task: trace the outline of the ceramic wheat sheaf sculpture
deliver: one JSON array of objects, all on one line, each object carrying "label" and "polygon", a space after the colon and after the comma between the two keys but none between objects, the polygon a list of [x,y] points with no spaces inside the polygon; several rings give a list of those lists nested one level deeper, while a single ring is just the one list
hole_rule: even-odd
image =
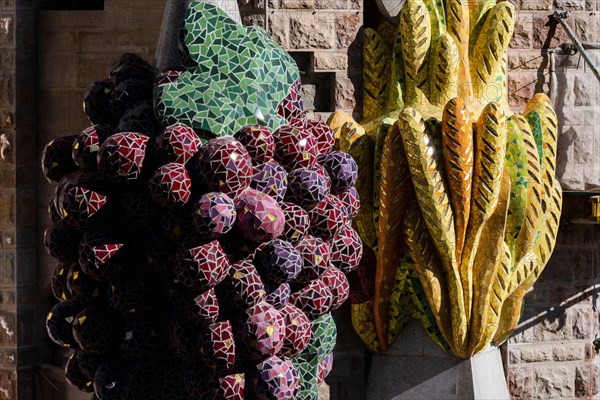
[{"label": "ceramic wheat sheaf sculpture", "polygon": [[419,317],[435,341],[458,357],[467,358],[483,350],[491,343],[498,345],[506,340],[518,323],[525,293],[530,289],[547,263],[554,247],[561,213],[562,193],[555,175],[557,120],[549,98],[543,94],[535,94],[521,114],[512,113],[507,102],[506,52],[513,33],[515,10],[510,2],[451,0],[407,0],[400,14],[398,27],[386,21],[375,29],[364,29],[364,98],[363,119],[359,123],[341,111],[332,115],[328,123],[339,137],[341,149],[350,153],[359,164],[358,191],[363,204],[354,223],[365,244],[377,254],[375,265],[360,267],[376,269],[374,294],[369,300],[352,305],[352,319],[357,333],[372,350],[386,349],[409,317]]}]

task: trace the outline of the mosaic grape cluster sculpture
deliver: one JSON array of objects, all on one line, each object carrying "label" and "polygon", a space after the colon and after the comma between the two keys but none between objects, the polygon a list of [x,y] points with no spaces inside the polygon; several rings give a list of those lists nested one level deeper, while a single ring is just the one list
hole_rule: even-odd
[{"label": "mosaic grape cluster sculpture", "polygon": [[[419,318],[433,339],[443,348],[462,358],[471,357],[489,346],[502,344],[517,326],[525,296],[547,263],[554,248],[561,213],[562,193],[555,175],[556,157],[557,119],[550,100],[542,93],[534,95],[521,114],[512,113],[507,102],[506,51],[512,36],[516,13],[511,2],[451,0],[407,0],[400,13],[398,26],[384,21],[377,29],[365,28],[363,51],[364,102],[363,119],[359,125],[346,113],[334,113],[328,122],[340,139],[340,148],[353,156],[360,168],[356,187],[363,204],[356,217],[357,229],[371,256],[363,258],[371,267],[360,268],[364,293],[353,300],[352,317],[356,332],[372,350],[387,349],[409,317]],[[363,271],[376,270],[374,276]]]},{"label": "mosaic grape cluster sculpture", "polygon": [[[65,369],[68,383],[100,400],[153,399],[317,399],[318,388],[331,369],[337,330],[330,313],[346,300],[350,292],[347,276],[361,261],[362,242],[350,225],[361,204],[354,186],[357,176],[356,164],[350,155],[333,150],[334,134],[327,124],[307,120],[303,112],[295,64],[259,29],[236,26],[216,7],[193,1],[186,20],[186,54],[200,62],[186,71],[167,71],[156,76],[151,66],[136,56],[127,53],[113,64],[109,79],[94,83],[85,95],[84,110],[93,125],[77,135],[58,138],[47,144],[41,162],[45,177],[57,187],[48,209],[53,223],[45,232],[45,247],[58,263],[52,278],[52,291],[58,302],[47,316],[48,334],[54,342],[73,351]],[[196,89],[189,119],[168,106],[167,96],[190,96],[187,85],[209,84],[215,87],[241,77],[254,87],[243,92],[256,95],[241,110],[231,97],[222,97],[216,106],[206,104],[210,97],[205,90]],[[239,112],[259,110],[265,119],[244,119]],[[203,68],[213,59],[221,72]],[[154,118],[153,104],[157,104],[158,119]]]}]

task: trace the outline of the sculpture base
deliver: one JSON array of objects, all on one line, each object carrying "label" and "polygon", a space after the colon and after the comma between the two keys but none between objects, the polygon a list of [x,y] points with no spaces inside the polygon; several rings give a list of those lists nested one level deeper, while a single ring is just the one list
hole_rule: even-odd
[{"label": "sculpture base", "polygon": [[431,340],[418,321],[411,320],[387,352],[374,354],[367,386],[367,400],[399,400],[403,399],[420,400],[481,400],[485,399],[504,400],[510,399],[499,348],[492,347],[468,360],[458,359],[444,352]]}]

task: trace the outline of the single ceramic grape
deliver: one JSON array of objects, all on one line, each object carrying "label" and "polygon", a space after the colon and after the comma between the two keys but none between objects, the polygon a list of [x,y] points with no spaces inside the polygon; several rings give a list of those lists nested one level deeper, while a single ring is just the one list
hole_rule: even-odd
[{"label": "single ceramic grape", "polygon": [[49,337],[57,344],[64,347],[77,347],[77,343],[73,337],[72,328],[72,324],[77,314],[82,310],[82,306],[73,300],[66,300],[56,304],[49,313],[46,320],[46,326]]},{"label": "single ceramic grape", "polygon": [[299,385],[299,375],[295,368],[292,364],[276,356],[273,356],[256,365],[254,370],[249,373],[249,379],[247,383],[248,394],[253,398],[264,400],[271,399],[291,400],[296,392]]},{"label": "single ceramic grape", "polygon": [[356,269],[360,262],[362,257],[363,246],[359,234],[352,228],[344,225],[333,239],[331,243],[330,256],[330,263],[341,271],[346,274]]},{"label": "single ceramic grape", "polygon": [[92,174],[75,173],[70,175],[67,183],[59,195],[58,202],[59,211],[64,218],[68,218],[81,227],[85,227],[97,223],[108,213],[109,193],[107,185],[97,178],[99,176]]},{"label": "single ceramic grape", "polygon": [[291,303],[287,303],[280,311],[284,319],[286,328],[281,353],[279,354],[289,357],[293,357],[301,353],[306,346],[307,346],[311,336],[311,324],[308,317],[297,307]]},{"label": "single ceramic grape", "polygon": [[112,124],[116,122],[110,108],[111,102],[111,94],[114,87],[109,79],[93,82],[88,88],[84,94],[83,109],[84,112],[92,124]]},{"label": "single ceramic grape", "polygon": [[122,81],[114,87],[110,95],[110,109],[112,114],[118,119],[122,117],[124,113],[138,103],[152,98],[152,86],[151,82],[138,79],[127,79]]},{"label": "single ceramic grape", "polygon": [[343,272],[331,265],[320,278],[329,288],[331,290],[333,298],[332,304],[330,310],[333,311],[340,307],[348,298],[350,291],[350,286],[348,280]]},{"label": "single ceramic grape", "polygon": [[94,391],[99,400],[122,400],[126,398],[125,394],[128,392],[130,377],[129,366],[125,364],[119,359],[110,359],[99,365],[94,377]]},{"label": "single ceramic grape", "polygon": [[283,166],[289,171],[299,168],[311,168],[317,160],[318,151],[315,137],[308,131],[302,128],[298,128],[290,125],[287,125],[280,128],[274,133],[275,141],[275,160]]},{"label": "single ceramic grape", "polygon": [[185,205],[189,200],[191,196],[191,181],[188,172],[183,164],[175,163],[169,163],[158,168],[151,177],[148,185],[151,196],[157,203],[164,207],[178,206]]},{"label": "single ceramic grape", "polygon": [[180,123],[168,126],[157,138],[155,144],[155,150],[160,161],[164,164],[173,162],[175,163],[186,164],[198,151],[201,146],[201,141],[192,128]]},{"label": "single ceramic grape", "polygon": [[236,361],[236,344],[233,333],[233,329],[229,320],[217,322],[210,325],[202,334],[203,339],[201,349],[205,361],[220,371],[229,371],[234,365]]},{"label": "single ceramic grape", "polygon": [[223,303],[230,307],[238,310],[242,310],[255,305],[264,300],[266,293],[263,281],[251,261],[245,259],[232,264],[227,277],[217,290]]},{"label": "single ceramic grape", "polygon": [[317,143],[317,147],[319,154],[323,154],[328,153],[332,150],[335,144],[335,140],[334,133],[331,129],[327,123],[319,121],[314,121],[308,120],[306,123],[306,129],[313,134],[315,138]]},{"label": "single ceramic grape", "polygon": [[78,359],[75,352],[69,358],[66,364],[65,369],[65,376],[68,383],[73,387],[81,391],[89,393],[93,392],[93,377],[86,374],[81,370]]},{"label": "single ceramic grape", "polygon": [[272,160],[265,163],[254,166],[254,173],[250,187],[273,197],[278,203],[282,202],[287,190],[287,174],[284,168],[276,162]]},{"label": "single ceramic grape", "polygon": [[243,237],[253,242],[258,243],[278,237],[283,233],[285,222],[285,218],[280,206],[272,197],[250,188],[243,192],[239,197],[236,203],[237,216],[236,227]]},{"label": "single ceramic grape", "polygon": [[178,250],[177,257],[177,262],[175,266],[175,273],[178,280],[184,285],[199,291],[207,290],[213,287],[223,280],[227,275],[230,268],[229,261],[219,242],[216,240],[205,244],[189,248],[183,247]]},{"label": "single ceramic grape", "polygon": [[100,229],[95,231],[91,231],[84,234],[81,240],[79,248],[79,264],[84,272],[94,278],[100,280],[105,280],[116,273],[120,271],[123,266],[128,264],[127,257],[127,247],[121,233],[113,229]]},{"label": "single ceramic grape", "polygon": [[355,187],[351,187],[351,188],[337,195],[343,205],[343,209],[346,215],[350,219],[355,218],[360,208],[360,198],[358,192]]},{"label": "single ceramic grape", "polygon": [[124,322],[121,333],[117,338],[116,345],[119,353],[127,362],[135,362],[152,358],[163,349],[166,342],[165,338],[163,337],[155,324],[141,317],[134,316]]},{"label": "single ceramic grape", "polygon": [[67,274],[67,286],[72,298],[82,304],[86,304],[96,299],[105,299],[108,293],[108,287],[107,283],[98,280],[91,277],[82,270],[81,266],[77,263],[73,263]]},{"label": "single ceramic grape", "polygon": [[326,198],[308,212],[311,223],[311,233],[326,240],[336,236],[342,227],[346,225],[348,220],[342,206],[340,201],[332,195],[328,195]]},{"label": "single ceramic grape", "polygon": [[193,321],[199,324],[204,325],[211,324],[217,321],[220,311],[219,302],[214,287],[202,293],[188,296],[186,298],[184,307],[187,316]]},{"label": "single ceramic grape", "polygon": [[267,292],[267,296],[265,297],[265,301],[279,310],[285,306],[289,301],[291,294],[291,286],[287,283],[282,283],[280,284],[274,284],[266,287]]},{"label": "single ceramic grape", "polygon": [[288,189],[286,193],[286,200],[300,206],[306,210],[310,210],[326,198],[329,192],[329,189],[323,176],[314,170],[303,168],[291,171],[288,175]]},{"label": "single ceramic grape", "polygon": [[324,273],[328,267],[329,263],[330,244],[321,239],[310,235],[307,235],[294,246],[302,258],[303,264],[302,270],[297,279],[299,282],[306,283],[312,280],[316,279]]},{"label": "single ceramic grape", "polygon": [[146,146],[148,141],[148,137],[137,133],[129,132],[122,132],[110,136],[101,146],[97,156],[98,170],[106,176],[117,181],[124,182],[138,179],[141,175],[144,161],[146,154]]},{"label": "single ceramic grape", "polygon": [[192,217],[194,227],[196,231],[203,236],[211,238],[219,237],[230,231],[235,222],[237,214],[233,200],[228,196],[222,193],[216,192],[210,192],[202,196],[194,203]]},{"label": "single ceramic grape", "polygon": [[219,387],[217,397],[220,400],[243,400],[245,391],[245,374],[241,373],[235,373],[219,378]]},{"label": "single ceramic grape", "polygon": [[222,192],[235,200],[237,196],[245,190],[250,184],[252,177],[252,163],[248,152],[241,143],[231,137],[222,137],[211,140],[200,148],[195,164],[195,173],[203,186],[210,191]]},{"label": "single ceramic grape", "polygon": [[304,127],[306,122],[306,118],[302,94],[302,86],[299,78],[291,87],[289,92],[277,109],[277,114],[283,117],[292,125],[300,127]]},{"label": "single ceramic grape", "polygon": [[53,271],[51,279],[51,288],[53,295],[58,301],[62,301],[70,299],[72,296],[67,284],[67,278],[72,264],[66,263],[60,263],[56,265]]},{"label": "single ceramic grape", "polygon": [[281,207],[285,217],[285,224],[283,237],[291,243],[296,243],[307,233],[310,226],[310,220],[306,211],[296,204],[288,202],[281,203]]},{"label": "single ceramic grape", "polygon": [[301,271],[303,266],[303,260],[300,254],[291,243],[280,239],[274,239],[258,249],[257,250],[253,261],[261,276],[269,283],[285,283],[293,281]]},{"label": "single ceramic grape", "polygon": [[339,194],[353,187],[356,182],[358,175],[358,168],[356,163],[352,156],[346,153],[339,151],[334,151],[330,153],[320,155],[318,159],[319,164],[323,166],[331,179],[331,192],[334,194]]},{"label": "single ceramic grape", "polygon": [[41,160],[42,172],[47,181],[57,183],[64,177],[69,174],[78,170],[78,167],[72,157],[72,147],[74,142],[77,138],[77,135],[70,135],[56,138],[47,143],[43,150]]},{"label": "single ceramic grape", "polygon": [[115,86],[121,82],[128,79],[138,79],[142,81],[151,82],[154,80],[155,73],[153,67],[146,61],[138,55],[131,53],[125,53],[116,59],[112,64],[110,74],[109,73],[111,81]]},{"label": "single ceramic grape", "polygon": [[272,159],[275,145],[274,138],[271,132],[265,127],[257,125],[250,125],[243,128],[234,135],[234,138],[238,140],[247,150],[251,158],[253,164],[257,165],[265,163]]},{"label": "single ceramic grape", "polygon": [[109,293],[108,302],[112,309],[118,313],[125,316],[130,315],[135,315],[141,313],[148,302],[147,298],[151,291],[138,274],[130,273],[122,273],[112,279],[109,288]]},{"label": "single ceramic grape", "polygon": [[78,254],[78,244],[82,234],[65,220],[61,220],[52,224],[44,233],[44,243],[47,253],[62,262],[73,262],[77,260]]},{"label": "single ceramic grape", "polygon": [[147,232],[156,231],[155,222],[160,219],[160,207],[152,198],[150,193],[144,187],[126,191],[121,198],[120,208],[126,224],[130,232],[136,234],[142,231]]},{"label": "single ceramic grape", "polygon": [[280,312],[272,306],[264,301],[262,301],[246,310],[243,316],[240,324],[236,329],[236,337],[239,341],[242,353],[250,360],[260,361],[279,353],[282,347],[285,334],[285,325],[284,320]]},{"label": "single ceramic grape", "polygon": [[81,350],[99,354],[106,354],[110,352],[115,342],[116,336],[115,315],[105,305],[93,303],[85,308],[74,317],[72,330],[73,336]]},{"label": "single ceramic grape", "polygon": [[330,310],[333,303],[333,295],[329,287],[320,279],[317,279],[312,281],[298,291],[292,294],[290,298],[290,302],[300,309],[312,320],[316,319]]},{"label": "single ceramic grape", "polygon": [[119,132],[138,132],[142,134],[153,138],[159,135],[165,129],[156,118],[151,100],[147,99],[134,105],[125,112],[119,120],[117,125]]},{"label": "single ceramic grape", "polygon": [[72,157],[76,164],[83,170],[87,172],[95,172],[97,169],[97,154],[102,143],[111,135],[117,133],[117,128],[111,125],[103,124],[98,124],[87,128],[79,134],[73,143],[72,150]]}]

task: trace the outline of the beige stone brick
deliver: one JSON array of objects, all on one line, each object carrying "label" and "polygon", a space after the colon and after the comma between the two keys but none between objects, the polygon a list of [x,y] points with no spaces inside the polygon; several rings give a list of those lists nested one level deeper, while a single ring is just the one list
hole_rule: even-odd
[{"label": "beige stone brick", "polygon": [[348,9],[348,0],[315,0],[315,7],[316,9],[320,9],[341,10]]},{"label": "beige stone brick", "polygon": [[546,367],[540,367],[535,369],[534,376],[535,376],[534,385],[535,389],[533,398],[540,399],[553,399],[574,397],[575,366],[566,366]]},{"label": "beige stone brick", "polygon": [[310,10],[315,9],[315,0],[279,0],[279,8],[286,9],[306,9]]},{"label": "beige stone brick", "polygon": [[556,361],[570,361],[585,360],[585,343],[575,343],[573,344],[563,344],[554,346],[553,353],[553,359]]},{"label": "beige stone brick", "polygon": [[533,26],[533,19],[528,15],[519,15],[515,22],[514,33],[510,43],[510,48],[519,49],[527,49],[531,48],[532,44]]},{"label": "beige stone brick", "polygon": [[347,54],[343,53],[335,52],[314,52],[314,71],[346,71],[348,67],[348,58]]},{"label": "beige stone brick", "polygon": [[508,95],[509,105],[512,107],[516,107],[521,108],[525,106],[533,94],[533,90],[536,78],[535,74],[531,72],[515,72],[509,75],[508,80]]},{"label": "beige stone brick", "polygon": [[335,38],[334,23],[330,15],[323,13],[318,13],[314,15],[307,13],[298,13],[290,17],[290,48],[295,49],[330,49],[334,48]]},{"label": "beige stone brick", "polygon": [[509,390],[511,395],[511,398],[515,400],[528,400],[533,398],[534,389],[533,382],[533,371],[529,368],[508,368],[508,378],[507,376]]},{"label": "beige stone brick", "polygon": [[362,13],[355,12],[351,13],[343,14],[338,15],[336,19],[337,41],[338,48],[343,49],[348,48],[357,38],[357,34],[362,24]]},{"label": "beige stone brick", "polygon": [[543,48],[554,48],[567,41],[568,41],[568,37],[561,26],[549,23],[549,19],[547,15],[541,13],[533,16],[533,42],[534,48],[540,49]]},{"label": "beige stone brick", "polygon": [[556,9],[563,10],[584,10],[586,6],[586,1],[584,0],[554,0],[554,6]]},{"label": "beige stone brick", "polygon": [[269,21],[268,28],[269,32],[277,41],[283,48],[289,49],[289,16],[278,12],[268,15]]},{"label": "beige stone brick", "polygon": [[528,345],[520,348],[520,358],[521,362],[526,363],[539,362],[552,361],[552,345]]},{"label": "beige stone brick", "polygon": [[552,7],[553,1],[551,0],[520,0],[520,7],[518,7],[522,10],[550,10]]},{"label": "beige stone brick", "polygon": [[352,109],[356,106],[355,93],[354,87],[353,83],[348,76],[342,73],[338,73],[337,72],[335,82],[334,99],[335,109]]}]

